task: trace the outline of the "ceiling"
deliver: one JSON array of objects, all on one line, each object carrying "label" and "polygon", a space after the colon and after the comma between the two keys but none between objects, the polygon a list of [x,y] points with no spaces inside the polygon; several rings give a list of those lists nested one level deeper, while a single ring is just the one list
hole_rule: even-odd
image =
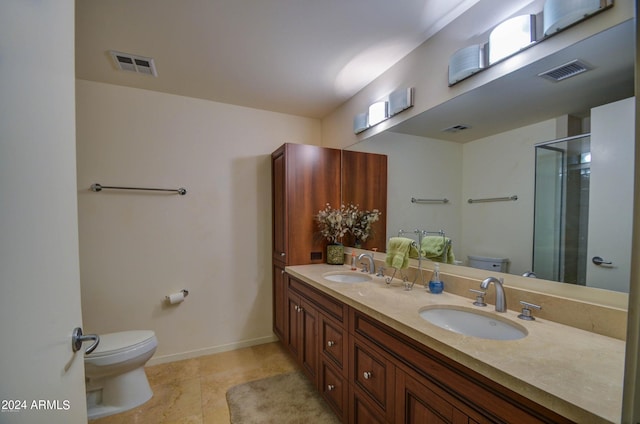
[{"label": "ceiling", "polygon": [[[314,118],[324,117],[428,38],[479,1],[474,0],[185,0],[78,0],[76,4],[76,78],[150,90]],[[158,77],[117,70],[109,50],[153,58],[157,69]]]}]

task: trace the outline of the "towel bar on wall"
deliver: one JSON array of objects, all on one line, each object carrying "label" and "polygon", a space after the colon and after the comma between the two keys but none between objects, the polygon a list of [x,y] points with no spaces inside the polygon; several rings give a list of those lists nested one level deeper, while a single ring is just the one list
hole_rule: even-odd
[{"label": "towel bar on wall", "polygon": [[181,195],[186,195],[187,191],[185,188],[173,189],[148,188],[134,187],[107,186],[105,186],[97,183],[91,184],[91,190],[95,192],[99,192],[105,189],[128,190],[156,191],[167,192],[175,192]]},{"label": "towel bar on wall", "polygon": [[504,197],[491,198],[479,199],[468,199],[468,203],[478,203],[488,202],[509,201],[514,201],[518,200],[518,196],[516,195],[512,195],[514,196]]},{"label": "towel bar on wall", "polygon": [[412,197],[411,200],[412,203],[442,203],[446,204],[450,201],[446,198],[440,199],[420,199]]}]

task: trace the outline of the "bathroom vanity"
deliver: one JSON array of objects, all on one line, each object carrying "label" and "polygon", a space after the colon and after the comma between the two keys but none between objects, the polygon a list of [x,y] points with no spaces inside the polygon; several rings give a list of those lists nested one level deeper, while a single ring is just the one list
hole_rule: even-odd
[{"label": "bathroom vanity", "polygon": [[[440,295],[429,294],[417,283],[412,291],[405,291],[399,280],[386,284],[383,277],[370,276],[370,281],[350,283],[331,281],[325,278],[330,273],[350,268],[316,264],[288,267],[274,282],[274,308],[276,332],[336,414],[346,423],[495,423],[580,423],[617,422],[620,418],[624,356],[624,341],[540,319],[525,321],[517,319],[517,312],[510,310],[495,319],[512,321],[526,331],[526,337],[516,340],[489,340],[458,334],[433,325],[420,317],[419,310],[437,305],[473,308],[473,294],[468,298],[446,292]],[[491,304],[482,313],[497,314]]]}]

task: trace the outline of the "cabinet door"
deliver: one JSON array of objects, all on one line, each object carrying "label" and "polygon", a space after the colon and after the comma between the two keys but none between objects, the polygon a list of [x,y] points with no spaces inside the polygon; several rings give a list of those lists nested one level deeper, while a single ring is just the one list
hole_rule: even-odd
[{"label": "cabinet door", "polygon": [[283,342],[285,341],[285,323],[287,299],[286,298],[286,285],[284,268],[280,265],[274,262],[273,269],[273,330],[277,337]]},{"label": "cabinet door", "polygon": [[317,377],[319,364],[318,360],[319,356],[318,339],[318,312],[312,305],[303,298],[301,298],[299,313],[300,317],[300,334],[299,338],[300,342],[300,355],[299,359],[303,369],[314,384],[318,381]]},{"label": "cabinet door", "polygon": [[[367,210],[377,209],[382,212],[378,221],[372,224],[372,231],[370,237],[361,244],[362,248],[370,250],[376,248],[380,251],[384,252],[386,248],[387,190],[387,155],[344,150],[342,154],[342,200],[344,204],[351,203],[358,205],[360,209]],[[346,240],[347,244],[353,246],[354,240]]]},{"label": "cabinet door", "polygon": [[451,403],[431,390],[425,385],[403,372],[399,370],[396,375],[396,404],[404,406],[396,408],[396,422],[408,424],[465,424],[476,423],[465,414],[459,410]]},{"label": "cabinet door", "polygon": [[286,297],[286,302],[285,331],[285,344],[295,359],[299,360],[301,343],[300,338],[300,297],[289,290],[287,290]]},{"label": "cabinet door", "polygon": [[272,154],[272,204],[273,222],[272,231],[273,257],[274,261],[280,261],[286,264],[287,241],[288,235],[286,223],[287,210],[286,197],[285,170],[285,150],[283,146]]}]

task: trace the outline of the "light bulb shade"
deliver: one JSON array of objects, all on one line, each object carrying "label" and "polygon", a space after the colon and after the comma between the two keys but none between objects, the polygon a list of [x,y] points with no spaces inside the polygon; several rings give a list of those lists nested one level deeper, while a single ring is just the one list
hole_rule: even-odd
[{"label": "light bulb shade", "polygon": [[543,27],[544,35],[550,35],[580,20],[597,11],[602,7],[601,0],[547,0],[544,5],[543,12]]},{"label": "light bulb shade", "polygon": [[368,128],[367,121],[367,113],[362,113],[355,116],[353,124],[353,130],[355,134],[362,132]]},{"label": "light bulb shade", "polygon": [[525,48],[535,42],[535,15],[522,15],[507,20],[495,27],[490,34],[489,39],[489,63],[493,64]]},{"label": "light bulb shade", "polygon": [[387,101],[381,101],[372,104],[369,106],[368,117],[368,125],[373,126],[383,121],[388,118],[388,105]]},{"label": "light bulb shade", "polygon": [[402,88],[404,89],[399,89],[393,92],[389,95],[389,99],[388,112],[389,116],[393,116],[413,106],[413,88]]},{"label": "light bulb shade", "polygon": [[450,58],[449,63],[449,71],[448,73],[449,85],[452,85],[481,70],[484,66],[484,50],[483,45],[472,45],[456,51]]}]

